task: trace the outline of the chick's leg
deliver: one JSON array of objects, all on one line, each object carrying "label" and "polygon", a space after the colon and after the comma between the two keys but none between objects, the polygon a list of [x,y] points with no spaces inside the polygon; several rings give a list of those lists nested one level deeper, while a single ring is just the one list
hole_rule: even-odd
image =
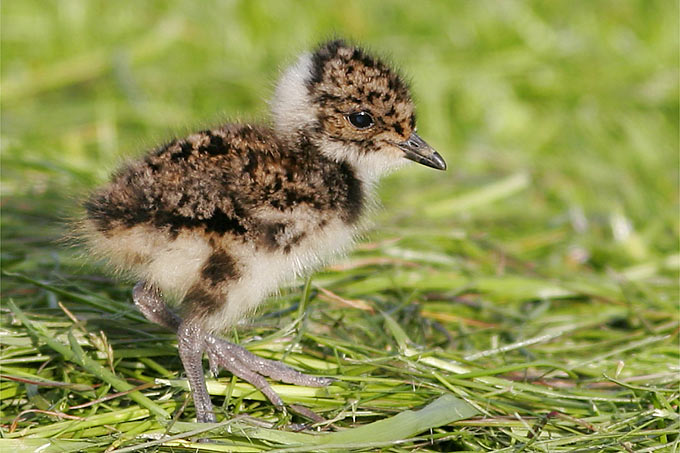
[{"label": "chick's leg", "polygon": [[210,400],[204,381],[201,360],[203,352],[207,353],[211,370],[215,376],[221,367],[250,383],[260,390],[276,407],[283,408],[283,402],[262,376],[266,376],[278,381],[304,386],[321,387],[329,385],[334,379],[307,375],[291,368],[281,362],[265,359],[253,354],[244,348],[204,332],[194,324],[186,323],[167,306],[158,290],[140,281],[133,289],[133,301],[140,311],[149,320],[177,332],[180,354],[193,394],[199,421],[215,421]]},{"label": "chick's leg", "polygon": [[178,346],[179,354],[186,372],[194,403],[198,422],[216,422],[216,418],[214,414],[210,396],[207,389],[203,371],[202,357],[207,345],[206,342],[207,334],[198,326],[190,320],[182,321],[177,331],[178,339]]},{"label": "chick's leg", "polygon": [[198,326],[190,322],[185,322],[170,309],[163,300],[159,291],[143,282],[138,282],[133,290],[133,301],[143,315],[148,319],[177,333],[179,354],[186,372],[199,422],[215,422],[216,420],[205,382],[202,363],[202,357],[207,345],[206,340],[207,335]]},{"label": "chick's leg", "polygon": [[[328,386],[335,379],[307,375],[291,368],[281,362],[262,358],[252,353],[240,346],[212,336],[207,339],[207,351],[213,373],[221,367],[246,380],[262,390],[258,385],[239,373],[248,371],[272,378],[277,381],[298,385],[316,387]],[[274,399],[268,398],[275,404]]]},{"label": "chick's leg", "polygon": [[173,331],[177,332],[182,320],[179,316],[172,312],[163,300],[158,290],[145,284],[145,282],[138,282],[133,289],[133,300],[136,306],[143,315],[149,320],[155,323],[163,326]]}]

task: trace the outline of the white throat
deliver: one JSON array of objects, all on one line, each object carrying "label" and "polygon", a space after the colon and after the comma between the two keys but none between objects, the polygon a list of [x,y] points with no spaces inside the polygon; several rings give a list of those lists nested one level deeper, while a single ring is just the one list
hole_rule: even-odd
[{"label": "white throat", "polygon": [[401,151],[395,149],[393,153],[384,150],[380,151],[364,151],[357,149],[354,145],[349,145],[326,139],[317,144],[321,152],[328,157],[339,162],[345,161],[353,168],[357,177],[365,184],[372,187],[376,185],[381,177],[385,176],[406,165],[409,161],[403,158]]}]

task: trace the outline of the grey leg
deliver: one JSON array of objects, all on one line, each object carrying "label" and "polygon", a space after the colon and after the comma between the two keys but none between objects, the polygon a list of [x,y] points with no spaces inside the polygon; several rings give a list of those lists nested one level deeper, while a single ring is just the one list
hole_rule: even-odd
[{"label": "grey leg", "polygon": [[266,359],[256,356],[242,347],[208,334],[193,322],[183,320],[169,309],[163,300],[159,291],[139,281],[133,290],[133,299],[135,304],[146,318],[155,323],[177,332],[179,353],[185,369],[193,397],[199,422],[215,422],[215,418],[203,374],[202,355],[207,352],[211,370],[215,376],[221,367],[234,375],[250,383],[257,388],[279,409],[284,409],[284,403],[262,376],[266,376],[278,381],[304,386],[321,387],[329,385],[334,379],[307,375],[291,368],[280,362]]},{"label": "grey leg", "polygon": [[181,323],[177,332],[178,336],[178,344],[179,354],[184,367],[192,394],[197,416],[197,421],[213,423],[216,421],[209,393],[208,393],[203,372],[202,357],[207,345],[205,332],[190,320]]},{"label": "grey leg", "polygon": [[211,362],[211,367],[220,366],[236,375],[240,377],[237,370],[233,372],[232,368],[244,368],[257,373],[285,383],[315,387],[323,387],[328,385],[335,380],[331,378],[319,377],[307,375],[291,368],[281,362],[262,358],[252,353],[240,346],[212,336],[207,339],[207,350],[209,358]]},{"label": "grey leg", "polygon": [[149,320],[176,332],[180,326],[181,320],[178,316],[171,311],[163,300],[158,290],[152,287],[148,287],[144,282],[138,282],[133,289],[133,301],[142,314]]}]

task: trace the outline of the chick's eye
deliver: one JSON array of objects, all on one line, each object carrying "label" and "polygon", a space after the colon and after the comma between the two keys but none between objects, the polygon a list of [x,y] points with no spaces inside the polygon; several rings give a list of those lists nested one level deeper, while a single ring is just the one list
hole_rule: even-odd
[{"label": "chick's eye", "polygon": [[364,111],[348,114],[347,119],[352,125],[358,129],[366,129],[370,127],[374,124],[374,120],[370,114]]}]

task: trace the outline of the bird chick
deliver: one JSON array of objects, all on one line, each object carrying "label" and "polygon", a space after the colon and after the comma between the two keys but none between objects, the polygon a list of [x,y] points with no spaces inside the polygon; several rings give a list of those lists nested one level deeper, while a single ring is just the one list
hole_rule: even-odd
[{"label": "bird chick", "polygon": [[281,75],[271,105],[274,125],[228,124],[169,142],[116,172],[109,184],[92,194],[84,205],[86,214],[80,226],[93,254],[106,258],[115,269],[137,280],[132,299],[147,319],[178,332],[178,348],[193,396],[198,422],[214,422],[215,417],[204,379],[202,356],[207,353],[212,371],[223,368],[254,385],[278,408],[284,405],[263,377],[305,386],[327,386],[332,379],[303,374],[279,362],[263,359],[216,336],[253,310],[281,285],[326,263],[328,259],[348,249],[360,229],[360,221],[373,195],[373,188],[379,177],[411,160],[442,171],[447,167],[442,157],[416,134],[414,107],[406,84],[388,65],[359,48],[336,39],[302,56]]}]

